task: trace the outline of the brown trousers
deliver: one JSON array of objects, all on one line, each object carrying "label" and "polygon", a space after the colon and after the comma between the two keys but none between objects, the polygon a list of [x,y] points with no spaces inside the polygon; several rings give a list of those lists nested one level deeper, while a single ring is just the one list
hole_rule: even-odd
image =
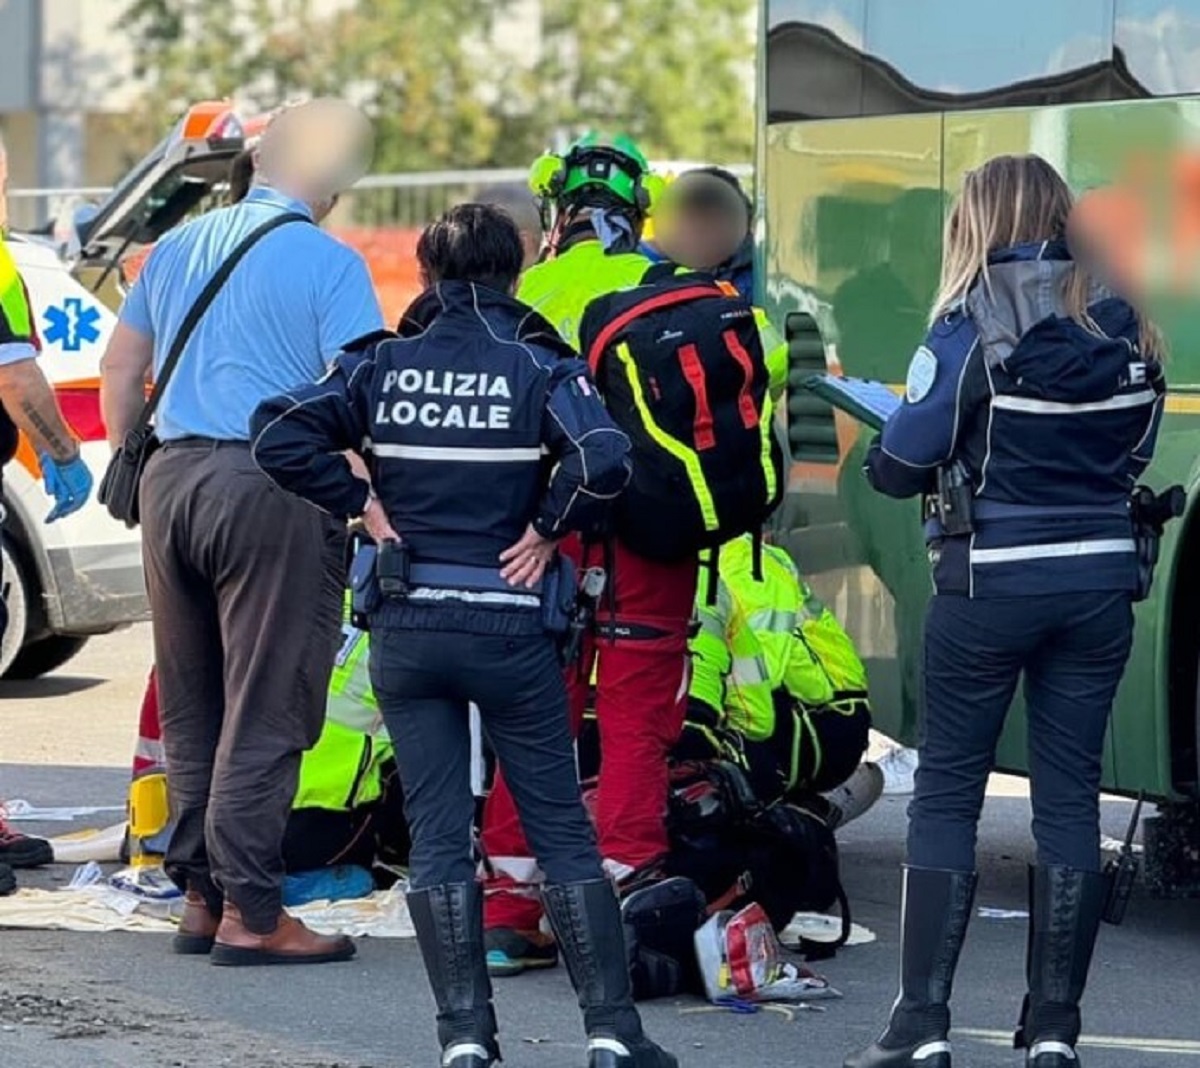
[{"label": "brown trousers", "polygon": [[148,462],[141,490],[144,565],[152,614],[157,675],[174,831],[165,862],[176,883],[201,890],[214,908],[226,897],[241,909],[250,930],[266,934],[274,929],[281,906],[283,835],[297,785],[302,752],[315,744],[323,726],[328,685],[338,645],[344,590],[344,528],[314,507],[276,487],[255,466],[247,444],[191,440],[164,445]]}]

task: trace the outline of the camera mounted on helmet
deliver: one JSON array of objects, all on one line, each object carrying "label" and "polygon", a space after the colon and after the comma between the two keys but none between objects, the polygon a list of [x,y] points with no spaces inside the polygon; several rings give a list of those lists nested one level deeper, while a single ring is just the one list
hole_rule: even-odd
[{"label": "camera mounted on helmet", "polygon": [[606,139],[594,134],[588,134],[573,143],[564,155],[546,154],[535,160],[529,175],[529,187],[545,206],[570,213],[582,208],[610,209],[633,215],[639,223],[651,213],[663,187],[662,179],[652,173],[644,155],[630,138],[623,136]]}]

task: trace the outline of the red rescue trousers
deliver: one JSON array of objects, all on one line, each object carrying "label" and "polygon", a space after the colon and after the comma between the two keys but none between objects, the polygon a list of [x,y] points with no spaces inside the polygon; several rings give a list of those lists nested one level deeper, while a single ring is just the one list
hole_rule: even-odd
[{"label": "red rescue trousers", "polygon": [[[610,582],[597,611],[597,636],[585,643],[581,662],[566,669],[572,732],[579,735],[593,669],[598,660],[596,710],[602,752],[595,817],[602,857],[624,869],[639,869],[664,857],[668,849],[665,821],[668,786],[668,755],[682,732],[690,674],[687,651],[688,625],[693,613],[698,566],[695,560],[666,564],[646,560],[615,541],[612,552]],[[501,769],[484,809],[482,845],[495,874],[486,882],[485,927],[536,930],[542,915],[534,879],[537,872]],[[603,547],[590,545],[585,551],[573,537],[562,546],[581,568],[605,565]]]},{"label": "red rescue trousers", "polygon": [[140,711],[138,737],[133,761],[132,774],[134,779],[146,774],[165,771],[165,755],[161,738],[161,727],[155,674],[152,668],[147,684]]}]

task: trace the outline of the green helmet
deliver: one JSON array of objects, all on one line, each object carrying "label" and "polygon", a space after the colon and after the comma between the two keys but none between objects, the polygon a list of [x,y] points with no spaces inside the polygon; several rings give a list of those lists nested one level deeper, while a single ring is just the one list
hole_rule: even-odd
[{"label": "green helmet", "polygon": [[588,133],[573,143],[564,158],[567,170],[561,195],[567,196],[579,190],[594,187],[606,189],[623,202],[640,207],[638,193],[641,178],[649,172],[648,161],[632,139],[622,134],[608,140],[595,133]]},{"label": "green helmet", "polygon": [[576,140],[563,156],[546,155],[535,162],[530,177],[530,186],[537,195],[558,201],[585,199],[587,191],[605,192],[620,202],[632,206],[644,214],[650,206],[651,194],[647,180],[652,177],[647,159],[632,139],[624,135],[608,138],[592,132]]}]

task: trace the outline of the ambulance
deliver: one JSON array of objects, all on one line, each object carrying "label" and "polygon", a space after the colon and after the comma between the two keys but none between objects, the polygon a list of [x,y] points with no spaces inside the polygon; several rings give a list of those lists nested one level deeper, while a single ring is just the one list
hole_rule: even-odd
[{"label": "ambulance", "polygon": [[[42,344],[41,367],[54,387],[65,418],[82,443],[82,454],[98,484],[110,457],[99,402],[99,362],[116,322],[115,310],[148,249],[171,227],[220,203],[231,162],[261,130],[263,120],[242,122],[227,103],[211,102],[194,105],[163,140],[99,204],[74,204],[39,233],[10,233],[6,242],[26,283]],[[16,459],[4,469],[3,503],[9,515],[0,540],[9,625],[0,643],[0,677],[33,678],[63,665],[92,637],[149,618],[143,579],[139,532],[114,521],[93,497],[83,509],[51,525],[43,523],[53,504],[43,489],[36,455],[24,440]]]}]

